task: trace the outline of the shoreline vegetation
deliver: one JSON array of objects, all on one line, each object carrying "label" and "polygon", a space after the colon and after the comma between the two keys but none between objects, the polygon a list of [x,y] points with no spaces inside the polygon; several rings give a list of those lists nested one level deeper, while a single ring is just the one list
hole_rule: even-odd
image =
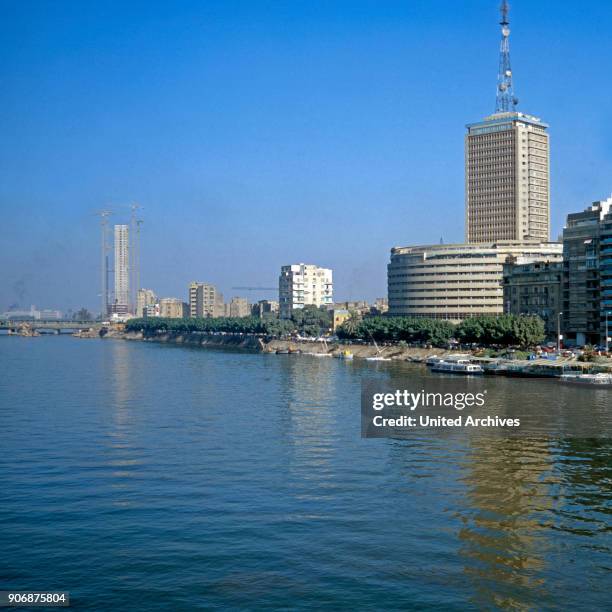
[{"label": "shoreline vegetation", "polygon": [[[541,344],[545,339],[545,329],[543,320],[536,316],[499,315],[494,317],[481,316],[467,319],[457,324],[444,320],[406,317],[372,316],[363,317],[353,314],[336,330],[335,337],[341,341],[355,341],[424,344],[436,347],[446,347],[450,342],[502,346],[530,347]],[[125,328],[126,332],[140,332],[147,336],[163,333],[180,333],[204,332],[208,333],[258,335],[271,339],[318,338],[328,336],[332,327],[331,313],[324,308],[308,307],[294,312],[291,319],[244,317],[196,318],[176,319],[150,318],[132,319],[127,322]]]},{"label": "shoreline vegetation", "polygon": [[[468,353],[476,360],[491,360],[536,364],[553,367],[565,364],[586,370],[595,365],[612,367],[608,358],[604,363],[581,363],[572,358],[544,359],[528,360],[532,348],[544,340],[544,325],[540,318],[505,315],[501,317],[476,317],[458,325],[443,321],[397,317],[371,317],[345,322],[333,337],[322,336],[321,322],[314,323],[311,317],[295,320],[244,318],[172,319],[132,319],[126,324],[124,333],[111,335],[128,339],[214,348],[232,348],[264,353],[284,352],[336,356],[348,350],[356,358],[383,357],[391,360],[421,362],[433,355],[440,357],[455,354],[459,351]],[[478,342],[478,347],[468,346]]]}]

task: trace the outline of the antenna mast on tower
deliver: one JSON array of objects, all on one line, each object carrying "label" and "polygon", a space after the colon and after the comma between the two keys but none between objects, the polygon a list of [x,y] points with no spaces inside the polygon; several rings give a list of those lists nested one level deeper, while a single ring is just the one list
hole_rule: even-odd
[{"label": "antenna mast on tower", "polygon": [[512,73],[510,59],[510,53],[509,38],[510,32],[508,15],[509,11],[509,5],[507,0],[503,0],[500,8],[501,18],[500,24],[502,37],[501,36],[499,67],[498,78],[496,104],[496,113],[507,112],[514,112],[518,103],[518,99],[514,96],[512,78]]}]

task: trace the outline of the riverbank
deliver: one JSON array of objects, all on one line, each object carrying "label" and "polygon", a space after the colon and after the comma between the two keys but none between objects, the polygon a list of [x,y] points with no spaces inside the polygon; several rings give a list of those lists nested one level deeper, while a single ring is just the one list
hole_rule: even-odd
[{"label": "riverbank", "polygon": [[127,332],[115,337],[120,337],[126,340],[152,342],[178,344],[197,347],[222,348],[231,348],[256,352],[264,352],[265,348],[265,344],[260,337],[235,334],[218,335],[201,332],[178,333],[174,332],[163,333],[152,336],[146,336],[141,333]]},{"label": "riverbank", "polygon": [[[195,332],[183,333],[169,332],[144,337],[142,333],[120,333],[112,336],[130,340],[178,344],[195,347],[232,349],[266,353],[288,352],[309,355],[328,355],[334,358],[345,352],[349,352],[357,359],[365,359],[376,356],[395,361],[422,363],[430,357],[435,356],[443,358],[452,355],[457,355],[459,351],[453,351],[437,348],[422,348],[399,345],[383,346],[378,348],[372,344],[362,344],[332,343],[301,340],[281,340],[277,339],[267,340],[260,337],[241,334],[211,334],[203,332]],[[486,363],[494,361],[501,364],[511,364],[517,368],[537,366],[539,373],[548,371],[552,374],[562,366],[568,371],[587,372],[594,370],[612,372],[612,364],[580,362],[573,358],[561,358],[553,360],[543,358],[532,360],[493,358],[482,357],[468,352],[469,358],[476,363]]]}]

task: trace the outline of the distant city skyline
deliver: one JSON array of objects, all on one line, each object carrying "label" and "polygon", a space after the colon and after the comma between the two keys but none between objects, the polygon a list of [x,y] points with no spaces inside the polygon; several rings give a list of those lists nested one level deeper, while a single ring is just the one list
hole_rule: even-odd
[{"label": "distant city skyline", "polygon": [[[112,209],[111,224],[128,223],[130,202],[143,205],[140,250],[141,286],[187,301],[187,284],[194,279],[213,284],[227,297],[276,298],[273,292],[254,294],[231,290],[234,285],[274,286],[280,266],[303,260],[334,270],[334,299],[373,299],[386,295],[386,264],[393,245],[462,242],[464,231],[463,134],[466,126],[494,112],[499,38],[498,0],[460,3],[348,2],[277,5],[254,3],[106,3],[102,5],[20,3],[6,7],[0,30],[4,146],[0,152],[0,206],[4,229],[0,249],[0,312],[11,306],[100,311],[99,209]],[[610,3],[512,2],[512,59],[518,110],[540,116],[551,125],[551,238],[556,240],[568,215],[612,193],[612,126],[609,101],[612,87],[605,78],[612,41],[600,31],[612,22]]]}]

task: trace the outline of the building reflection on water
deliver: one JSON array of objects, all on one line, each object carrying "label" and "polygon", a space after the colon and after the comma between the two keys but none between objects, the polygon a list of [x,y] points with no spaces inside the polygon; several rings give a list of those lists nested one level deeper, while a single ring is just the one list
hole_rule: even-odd
[{"label": "building reflection on water", "polygon": [[288,460],[292,469],[304,470],[304,474],[308,474],[309,470],[316,469],[317,478],[325,478],[330,465],[330,460],[336,446],[337,430],[334,411],[330,408],[335,402],[335,373],[328,363],[311,357],[299,358],[292,356],[282,356],[278,360],[282,360],[279,369],[279,392],[282,399],[278,404],[282,407],[280,414],[282,433],[291,451]]},{"label": "building reflection on water", "polygon": [[463,526],[457,534],[460,541],[459,553],[464,563],[464,571],[472,585],[473,603],[482,608],[524,609],[531,608],[535,600],[546,600],[546,584],[542,573],[546,569],[547,531],[542,526],[542,514],[551,509],[555,497],[550,492],[555,480],[551,471],[552,463],[548,440],[487,437],[476,436],[472,438],[461,467],[461,483],[465,486],[464,505],[456,511]]},{"label": "building reflection on water", "polygon": [[113,505],[123,507],[131,504],[126,497],[131,491],[130,479],[135,476],[135,471],[141,463],[141,457],[137,450],[135,440],[136,432],[134,426],[134,376],[133,367],[134,352],[127,342],[109,341],[108,350],[105,354],[105,369],[108,398],[105,404],[109,411],[110,421],[108,431],[108,444],[109,450],[107,464],[110,469],[113,480],[110,486],[115,492],[113,496]]}]

